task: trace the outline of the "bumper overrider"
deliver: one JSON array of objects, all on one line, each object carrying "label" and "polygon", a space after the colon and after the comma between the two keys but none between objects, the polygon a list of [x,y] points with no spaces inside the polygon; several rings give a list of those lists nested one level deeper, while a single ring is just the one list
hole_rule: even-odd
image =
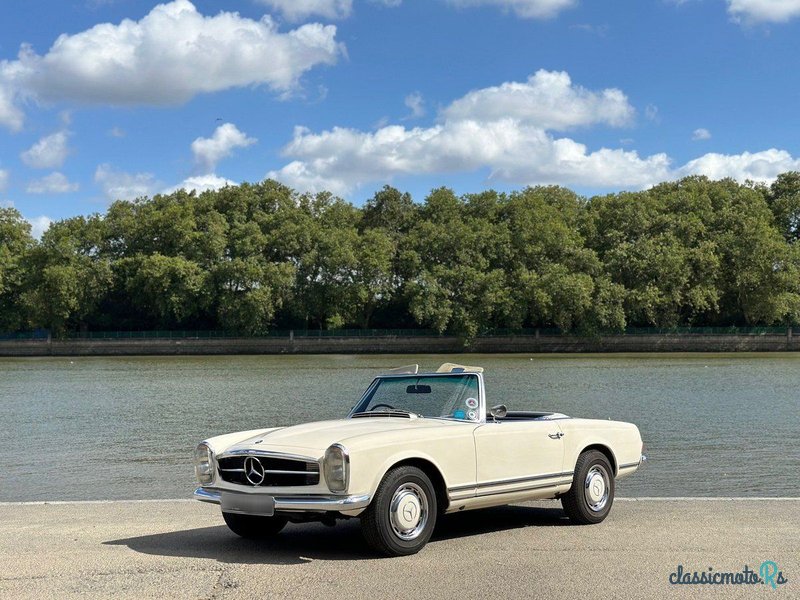
[{"label": "bumper overrider", "polygon": [[196,500],[221,505],[223,504],[223,492],[231,505],[225,510],[246,514],[263,514],[258,509],[242,508],[237,508],[235,499],[244,500],[272,500],[265,506],[267,515],[273,512],[308,512],[351,511],[364,509],[369,505],[371,497],[367,495],[333,496],[319,495],[269,496],[263,494],[252,494],[218,490],[209,488],[199,487],[194,492],[193,496]]}]

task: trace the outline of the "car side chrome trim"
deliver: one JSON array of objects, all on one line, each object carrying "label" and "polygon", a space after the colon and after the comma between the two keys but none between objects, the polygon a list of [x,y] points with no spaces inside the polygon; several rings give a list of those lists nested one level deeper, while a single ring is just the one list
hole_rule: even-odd
[{"label": "car side chrome trim", "polygon": [[[319,512],[356,510],[366,508],[371,500],[371,495],[329,496],[312,495],[306,496],[300,495],[296,496],[274,496],[275,511],[298,511]],[[201,488],[194,490],[193,497],[199,501],[217,504],[221,504],[221,491],[214,489]]]},{"label": "car side chrome trim", "polygon": [[470,489],[474,489],[478,486],[475,484],[468,484],[470,485],[465,485],[452,487],[448,488],[448,493],[452,493],[469,490]]},{"label": "car side chrome trim", "polygon": [[542,489],[553,488],[565,485],[571,485],[573,480],[572,478],[559,481],[520,488],[514,488],[509,490],[497,491],[492,491],[478,492],[475,497],[483,497],[497,495],[511,494],[519,492],[532,491]]},{"label": "car side chrome trim", "polygon": [[631,463],[620,465],[619,464],[618,470],[632,468],[640,466],[640,465],[642,461]]},{"label": "car side chrome trim", "polygon": [[448,488],[448,492],[452,493],[478,488],[486,488],[530,482],[559,477],[573,476],[574,471],[566,471],[562,472],[546,474],[528,477],[506,479],[452,487]]}]

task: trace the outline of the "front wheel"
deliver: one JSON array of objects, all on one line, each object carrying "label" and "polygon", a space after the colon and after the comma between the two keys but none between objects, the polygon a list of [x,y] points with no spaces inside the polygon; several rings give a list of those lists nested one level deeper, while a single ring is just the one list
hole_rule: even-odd
[{"label": "front wheel", "polygon": [[410,466],[393,468],[386,475],[379,486],[373,500],[361,517],[363,534],[368,544],[380,553],[390,556],[410,555],[419,552],[428,542],[435,526],[438,510],[436,494],[429,478],[421,469]]},{"label": "front wheel", "polygon": [[576,464],[572,486],[568,492],[561,498],[563,509],[571,521],[577,524],[594,524],[602,522],[607,516],[613,503],[615,490],[615,483],[613,475],[613,469],[607,457],[599,451],[592,450],[582,453],[579,457]]},{"label": "front wheel", "polygon": [[222,515],[229,529],[241,537],[249,539],[265,539],[273,536],[280,532],[287,523],[287,519],[283,517],[273,516],[270,517],[223,512]]}]

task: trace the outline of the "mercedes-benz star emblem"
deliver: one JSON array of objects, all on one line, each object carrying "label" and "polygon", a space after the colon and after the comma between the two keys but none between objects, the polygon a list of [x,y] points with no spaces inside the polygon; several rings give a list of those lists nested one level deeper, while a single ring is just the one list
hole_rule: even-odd
[{"label": "mercedes-benz star emblem", "polygon": [[405,507],[403,511],[405,517],[408,521],[412,521],[414,519],[416,511],[414,506],[410,503],[405,506]]},{"label": "mercedes-benz star emblem", "polygon": [[261,485],[264,481],[265,477],[265,470],[263,466],[257,458],[251,456],[245,457],[244,468],[246,478],[252,485],[257,486]]}]

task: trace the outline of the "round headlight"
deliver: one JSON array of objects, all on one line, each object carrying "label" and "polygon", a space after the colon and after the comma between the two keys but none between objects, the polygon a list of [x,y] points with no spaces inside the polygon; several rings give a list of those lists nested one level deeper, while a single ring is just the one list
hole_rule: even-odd
[{"label": "round headlight", "polygon": [[339,444],[334,444],[326,450],[324,458],[324,471],[325,479],[329,489],[333,492],[345,492],[349,484],[349,455],[346,449]]},{"label": "round headlight", "polygon": [[213,458],[213,453],[207,444],[201,443],[196,447],[194,454],[195,473],[198,481],[201,485],[207,485],[213,482],[214,477]]}]

